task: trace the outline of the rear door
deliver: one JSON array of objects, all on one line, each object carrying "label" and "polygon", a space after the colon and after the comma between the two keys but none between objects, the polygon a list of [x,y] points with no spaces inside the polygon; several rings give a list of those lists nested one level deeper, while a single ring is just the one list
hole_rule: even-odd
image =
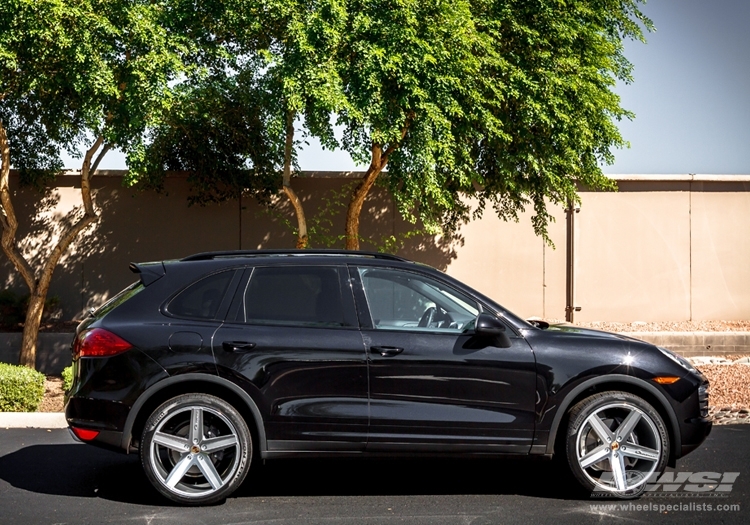
[{"label": "rear door", "polygon": [[477,301],[435,278],[421,273],[380,266],[360,266],[349,269],[356,288],[364,339],[368,354],[370,387],[370,428],[367,450],[479,451],[505,453],[529,453],[534,427],[535,369],[533,353],[523,338],[507,329],[513,346],[499,349],[493,342],[474,335],[473,324],[481,308]]},{"label": "rear door", "polygon": [[358,326],[355,307],[346,267],[333,265],[255,266],[247,270],[246,281],[230,308],[228,321],[214,335],[213,346],[219,373],[240,384],[256,399],[264,419],[269,453],[338,450],[364,451],[367,433],[368,415],[366,356]]}]

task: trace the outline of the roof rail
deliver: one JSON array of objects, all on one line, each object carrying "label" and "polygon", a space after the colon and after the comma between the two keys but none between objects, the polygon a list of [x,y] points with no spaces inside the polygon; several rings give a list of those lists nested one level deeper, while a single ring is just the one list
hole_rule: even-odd
[{"label": "roof rail", "polygon": [[285,249],[287,250],[246,250],[206,252],[190,255],[180,260],[183,261],[191,261],[212,260],[218,258],[262,257],[275,256],[328,256],[351,257],[368,257],[377,259],[407,262],[412,262],[407,259],[389,254],[376,252],[341,250],[331,249],[311,250],[307,249],[299,250]]}]

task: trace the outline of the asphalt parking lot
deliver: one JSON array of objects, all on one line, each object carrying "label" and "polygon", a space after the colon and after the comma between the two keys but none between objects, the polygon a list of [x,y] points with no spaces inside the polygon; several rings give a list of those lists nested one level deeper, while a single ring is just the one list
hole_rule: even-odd
[{"label": "asphalt parking lot", "polygon": [[666,497],[663,492],[631,502],[580,500],[550,462],[482,460],[468,461],[428,459],[328,460],[277,461],[257,466],[241,489],[221,505],[199,508],[182,508],[169,505],[156,494],[143,474],[138,458],[101,450],[73,442],[66,430],[20,429],[0,429],[0,524],[84,523],[207,524],[379,524],[383,523],[436,524],[542,523],[571,524],[620,522],[625,523],[747,523],[750,506],[750,425],[716,427],[702,447],[677,463],[673,483],[688,472],[740,473],[727,493],[685,491],[685,484]]}]

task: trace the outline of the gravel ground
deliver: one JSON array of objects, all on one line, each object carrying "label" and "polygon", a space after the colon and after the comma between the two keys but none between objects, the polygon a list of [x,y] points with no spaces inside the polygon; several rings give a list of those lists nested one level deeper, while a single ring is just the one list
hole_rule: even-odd
[{"label": "gravel ground", "polygon": [[[662,331],[675,332],[720,332],[743,331],[750,331],[750,320],[738,320],[732,321],[716,320],[714,321],[646,322],[637,321],[628,323],[604,322],[582,322],[576,321],[572,324],[584,328],[591,328],[599,330],[614,332],[658,332]],[[543,319],[551,324],[557,324],[564,323],[564,320],[552,319]]]},{"label": "gravel ground", "polygon": [[64,407],[64,400],[63,381],[60,377],[52,376],[47,376],[45,380],[45,393],[41,404],[38,410],[40,412],[62,412]]},{"label": "gravel ground", "polygon": [[694,364],[708,379],[710,384],[709,395],[709,414],[716,424],[750,423],[750,364],[746,355],[730,355],[726,356],[710,358],[711,363],[704,364],[699,362],[707,358],[693,358]]}]

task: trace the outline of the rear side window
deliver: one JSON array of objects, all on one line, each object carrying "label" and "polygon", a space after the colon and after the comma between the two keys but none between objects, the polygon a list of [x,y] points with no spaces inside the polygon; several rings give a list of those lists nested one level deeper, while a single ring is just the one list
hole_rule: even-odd
[{"label": "rear side window", "polygon": [[221,272],[208,276],[190,285],[170,301],[166,311],[175,316],[205,319],[215,319],[219,308],[235,273],[235,270]]},{"label": "rear side window", "polygon": [[265,267],[255,268],[247,287],[244,299],[245,321],[250,324],[266,324],[300,326],[336,327],[351,326],[345,311],[338,267]]}]

